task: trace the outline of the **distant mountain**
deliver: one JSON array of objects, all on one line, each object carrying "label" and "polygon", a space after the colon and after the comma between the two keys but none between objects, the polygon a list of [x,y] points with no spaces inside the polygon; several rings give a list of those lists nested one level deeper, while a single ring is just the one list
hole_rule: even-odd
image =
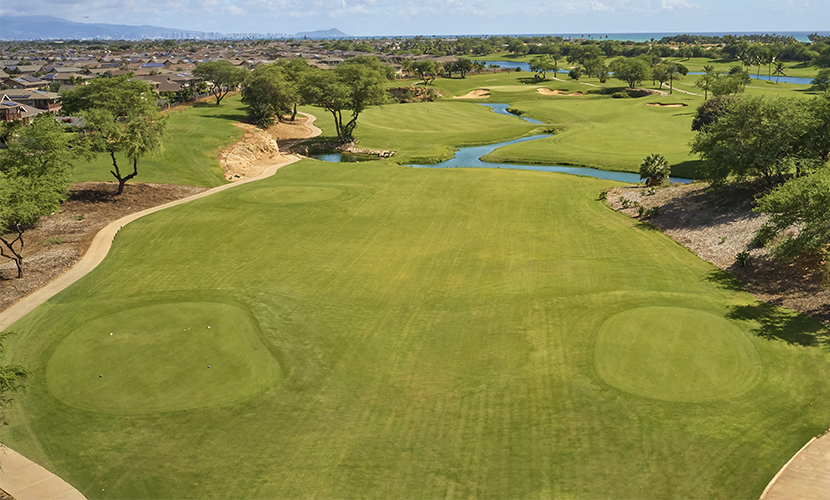
[{"label": "distant mountain", "polygon": [[[237,33],[227,34],[215,32],[206,32],[176,28],[150,26],[146,25],[141,26],[106,24],[79,23],[49,16],[12,16],[2,15],[0,19],[0,41],[21,40],[131,40],[154,39],[207,39],[280,38],[290,36],[283,33]],[[336,38],[349,36],[336,29],[294,35],[295,37],[322,38]]]},{"label": "distant mountain", "polygon": [[51,39],[68,40],[74,39],[129,40],[160,38],[180,39],[185,38],[223,38],[222,34],[172,28],[149,26],[136,26],[124,25],[79,23],[49,16],[4,16],[0,17],[0,40],[47,40]]},{"label": "distant mountain", "polygon": [[334,28],[327,30],[320,30],[308,32],[301,32],[294,35],[295,38],[302,38],[304,37],[312,39],[340,38],[350,38],[351,36],[339,30],[339,29]]}]

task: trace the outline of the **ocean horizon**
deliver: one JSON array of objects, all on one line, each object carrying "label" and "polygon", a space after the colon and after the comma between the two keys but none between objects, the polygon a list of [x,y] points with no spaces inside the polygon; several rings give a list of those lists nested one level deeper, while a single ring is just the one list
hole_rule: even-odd
[{"label": "ocean horizon", "polygon": [[558,36],[565,38],[579,38],[598,40],[615,40],[620,41],[643,42],[650,41],[653,37],[656,42],[664,37],[682,35],[724,36],[729,35],[735,36],[773,34],[781,36],[791,36],[800,42],[809,42],[808,34],[816,33],[823,36],[830,36],[830,31],[809,30],[805,31],[769,31],[760,30],[756,31],[727,31],[705,32],[700,31],[684,32],[679,31],[673,32],[616,33],[591,33],[587,32],[510,34],[467,34],[461,35],[455,34],[433,35],[384,35],[332,37],[334,39],[363,39],[386,38],[414,38],[419,36],[427,38],[451,38],[460,37],[469,38],[507,36],[512,37]]}]

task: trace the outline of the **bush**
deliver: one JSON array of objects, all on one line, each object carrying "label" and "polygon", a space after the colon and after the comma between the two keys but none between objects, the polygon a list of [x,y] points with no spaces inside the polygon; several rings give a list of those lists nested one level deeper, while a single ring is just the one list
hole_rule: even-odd
[{"label": "bush", "polygon": [[608,195],[607,191],[601,191],[599,194],[599,198],[597,198],[601,201],[603,201],[607,200],[607,195]]},{"label": "bush", "polygon": [[621,91],[622,92],[617,92],[613,93],[611,97],[616,99],[617,98],[630,98],[630,96],[627,92]]},{"label": "bush", "polygon": [[743,267],[747,267],[752,266],[753,260],[750,254],[746,251],[742,251],[735,256],[737,263]]}]

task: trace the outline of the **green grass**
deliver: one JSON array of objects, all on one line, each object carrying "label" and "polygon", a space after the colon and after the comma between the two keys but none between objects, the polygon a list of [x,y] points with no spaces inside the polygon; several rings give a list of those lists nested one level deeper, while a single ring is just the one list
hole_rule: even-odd
[{"label": "green grass", "polygon": [[[217,156],[219,151],[239,140],[244,132],[232,125],[247,117],[239,96],[229,96],[217,107],[210,101],[198,106],[184,108],[171,112],[167,129],[167,137],[164,141],[164,151],[155,158],[147,157],[138,163],[138,175],[130,182],[143,182],[191,185],[213,187],[226,183]],[[107,155],[101,155],[91,162],[81,162],[76,165],[73,182],[96,181],[113,181],[111,158]],[[132,167],[123,156],[119,154],[119,167],[123,177],[133,171]]]},{"label": "green grass", "polygon": [[[412,169],[385,162],[342,164],[305,161],[286,167],[270,179],[238,187],[140,219],[120,230],[110,254],[96,270],[15,324],[7,345],[8,361],[25,364],[31,372],[27,391],[16,399],[2,442],[60,474],[89,498],[470,498],[757,498],[770,478],[808,439],[830,426],[830,364],[818,322],[759,302],[737,288],[732,279],[661,234],[606,208],[596,197],[610,182],[537,172],[460,169]],[[214,368],[243,379],[206,379]],[[685,380],[652,380],[675,369]],[[144,389],[162,386],[158,400]]]}]

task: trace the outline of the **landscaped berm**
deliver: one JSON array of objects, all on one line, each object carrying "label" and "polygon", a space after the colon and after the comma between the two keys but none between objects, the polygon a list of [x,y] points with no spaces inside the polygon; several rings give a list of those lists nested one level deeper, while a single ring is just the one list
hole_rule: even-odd
[{"label": "landscaped berm", "polygon": [[32,372],[26,392],[17,397],[2,441],[54,471],[91,498],[757,498],[774,474],[806,441],[826,428],[830,404],[830,361],[822,345],[822,325],[810,318],[755,301],[729,277],[660,233],[606,207],[596,196],[613,182],[540,172],[497,169],[415,169],[385,161],[338,165],[308,159],[286,167],[267,180],[240,186],[139,219],[121,230],[108,257],[97,269],[12,326],[6,352]]}]

